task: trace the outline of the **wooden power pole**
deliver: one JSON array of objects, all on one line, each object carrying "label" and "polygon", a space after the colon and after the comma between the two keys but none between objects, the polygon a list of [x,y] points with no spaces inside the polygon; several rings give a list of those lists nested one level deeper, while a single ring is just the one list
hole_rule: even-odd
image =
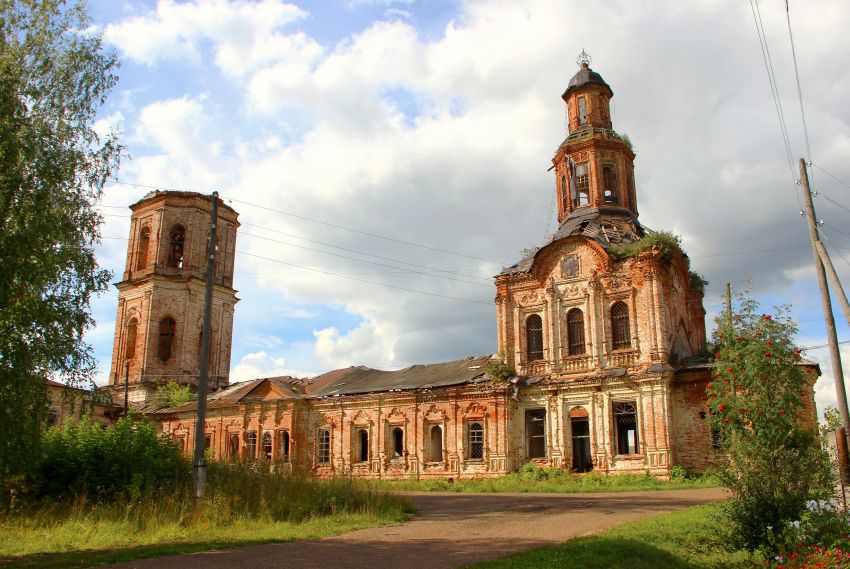
[{"label": "wooden power pole", "polygon": [[[815,263],[815,267],[821,298],[832,366],[840,419],[845,432],[850,432],[850,414],[848,408],[843,372],[829,290],[827,282],[825,268],[827,264],[834,270],[831,262],[825,263],[824,259],[829,259],[825,249],[820,241],[818,229],[805,161],[801,157],[799,161],[800,179],[802,185],[809,231]],[[843,297],[843,292],[838,282],[838,289]],[[837,274],[833,280],[838,281]]]},{"label": "wooden power pole", "polygon": [[216,256],[216,236],[218,197],[218,192],[212,192],[209,240],[207,255],[207,266],[204,303],[204,312],[200,358],[200,365],[198,386],[197,415],[195,426],[194,466],[194,495],[196,506],[204,495],[206,478],[205,443],[205,418],[210,346],[212,297]]}]

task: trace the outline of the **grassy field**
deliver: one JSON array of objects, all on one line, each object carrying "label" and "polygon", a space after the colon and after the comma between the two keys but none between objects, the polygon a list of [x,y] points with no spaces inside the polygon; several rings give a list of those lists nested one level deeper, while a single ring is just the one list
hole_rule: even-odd
[{"label": "grassy field", "polygon": [[712,477],[693,477],[678,481],[662,481],[652,476],[642,475],[628,475],[606,476],[600,473],[593,473],[578,475],[555,471],[541,470],[530,474],[522,472],[509,474],[495,478],[464,479],[451,482],[442,479],[436,480],[397,480],[373,481],[372,488],[390,491],[435,491],[489,493],[576,493],[599,492],[620,492],[654,490],[668,490],[715,487],[719,484]]},{"label": "grassy field", "polygon": [[8,515],[0,516],[0,568],[38,567],[43,568],[81,567],[142,558],[271,542],[319,538],[366,527],[399,523],[409,518],[414,510],[407,499],[375,490],[363,483],[341,478],[324,480],[294,476],[245,463],[217,464],[210,469],[208,493],[198,510],[194,507],[191,488],[178,486],[168,490],[131,498],[118,497],[97,501],[85,496],[64,500],[46,499],[30,503],[23,503]]},{"label": "grassy field", "polygon": [[90,566],[165,555],[229,548],[244,545],[320,538],[366,527],[396,523],[405,520],[408,516],[400,512],[396,515],[358,514],[344,514],[312,518],[302,522],[271,522],[267,520],[242,519],[219,525],[214,520],[174,521],[143,530],[133,521],[98,519],[98,515],[75,517],[52,524],[17,523],[7,520],[0,525],[0,558],[16,557],[0,561],[0,567],[7,569],[37,568],[54,569]]},{"label": "grassy field", "polygon": [[622,524],[603,534],[573,539],[559,545],[541,548],[470,566],[466,569],[609,569],[613,567],[627,567],[631,569],[748,569],[761,566],[760,559],[754,554],[743,551],[730,551],[725,548],[724,527],[710,516],[717,505],[705,505],[655,517]]}]

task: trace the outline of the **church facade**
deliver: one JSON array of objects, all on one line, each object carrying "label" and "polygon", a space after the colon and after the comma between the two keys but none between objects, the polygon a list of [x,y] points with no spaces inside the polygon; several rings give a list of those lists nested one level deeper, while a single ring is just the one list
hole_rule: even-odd
[{"label": "church facade", "polygon": [[[712,449],[706,390],[712,369],[702,356],[706,346],[703,295],[686,256],[676,247],[666,247],[638,222],[632,144],[613,129],[609,105],[613,90],[584,60],[562,96],[567,107],[569,134],[553,154],[559,227],[550,241],[495,277],[498,354],[387,371],[355,366],[311,378],[273,377],[229,385],[228,374],[236,292],[232,288],[238,213],[220,202],[218,257],[215,276],[210,394],[207,405],[206,445],[214,458],[264,460],[320,476],[347,475],[374,478],[456,478],[501,475],[529,463],[581,472],[647,472],[665,478],[674,464],[700,470],[706,466]],[[211,203],[208,196],[183,192],[156,192],[133,205],[126,270],[121,282],[110,385],[119,394],[126,378],[134,402],[189,454],[195,439],[195,403],[155,410],[147,400],[155,387],[170,379],[194,385],[198,377],[206,226]]]}]

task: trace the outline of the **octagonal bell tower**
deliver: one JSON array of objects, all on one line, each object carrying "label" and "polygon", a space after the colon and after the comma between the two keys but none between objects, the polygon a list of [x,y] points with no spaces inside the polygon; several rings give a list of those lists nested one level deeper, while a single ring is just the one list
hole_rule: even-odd
[{"label": "octagonal bell tower", "polygon": [[[116,393],[123,391],[125,371],[129,363],[129,390],[131,403],[139,405],[148,401],[159,386],[171,380],[194,387],[198,383],[202,334],[204,294],[211,200],[210,196],[193,192],[157,191],[148,194],[130,207],[132,213],[125,269],[121,282],[116,284],[119,294],[111,369],[109,383]],[[210,348],[209,387],[214,389],[228,386],[234,309],[238,300],[233,284],[236,233],[239,226],[237,212],[219,200],[217,234],[217,258],[215,267]]]}]

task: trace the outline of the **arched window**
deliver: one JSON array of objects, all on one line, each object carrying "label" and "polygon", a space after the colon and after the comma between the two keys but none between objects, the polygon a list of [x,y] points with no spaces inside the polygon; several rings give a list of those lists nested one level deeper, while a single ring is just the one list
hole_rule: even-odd
[{"label": "arched window", "polygon": [[442,427],[434,425],[430,431],[430,462],[440,462],[443,460],[442,443]]},{"label": "arched window", "polygon": [[611,319],[612,341],[612,346],[614,350],[630,348],[630,336],[629,313],[628,307],[623,301],[618,301],[613,304],[610,311]]},{"label": "arched window", "polygon": [[483,459],[484,439],[484,433],[482,424],[479,422],[473,422],[469,424],[468,433],[468,438],[469,458],[473,460],[478,460]]},{"label": "arched window", "polygon": [[173,268],[184,268],[184,254],[185,228],[181,225],[177,224],[172,227],[169,233],[170,243],[167,265]]},{"label": "arched window", "polygon": [[360,429],[357,434],[358,444],[358,458],[359,462],[368,462],[369,458],[369,439],[368,432],[364,429]]},{"label": "arched window", "polygon": [[280,459],[285,462],[288,462],[290,458],[290,435],[288,431],[282,431],[280,437]]},{"label": "arched window", "polygon": [[527,357],[528,361],[535,361],[543,359],[543,330],[542,319],[539,315],[535,314],[529,316],[526,321],[527,349]]},{"label": "arched window", "polygon": [[566,175],[562,175],[561,180],[561,197],[563,205],[564,210],[566,210],[569,202],[569,189]]},{"label": "arched window", "polygon": [[393,449],[393,458],[402,458],[404,454],[404,434],[403,430],[399,427],[395,427],[392,431]]},{"label": "arched window", "polygon": [[577,194],[574,198],[574,207],[577,207],[589,205],[590,201],[589,194],[590,190],[589,173],[589,167],[588,163],[576,164],[575,170],[576,188]]},{"label": "arched window", "polygon": [[158,349],[158,355],[161,361],[166,362],[171,358],[173,351],[174,343],[176,335],[176,323],[174,319],[170,317],[165,317],[160,322],[159,342]]},{"label": "arched window", "polygon": [[270,432],[265,432],[262,438],[262,442],[263,456],[267,461],[271,461],[272,457],[272,436]]},{"label": "arched window", "polygon": [[585,354],[585,346],[583,313],[579,308],[574,308],[568,311],[567,316],[568,352],[569,356],[577,355]]},{"label": "arched window", "polygon": [[134,359],[137,339],[137,333],[138,323],[136,318],[131,318],[127,325],[125,341],[125,359]]},{"label": "arched window", "polygon": [[603,169],[603,195],[605,203],[618,203],[617,194],[617,180],[616,171],[613,166],[605,166]]},{"label": "arched window", "polygon": [[146,268],[148,260],[150,237],[150,229],[148,226],[144,226],[140,231],[138,243],[136,265],[136,270],[143,270]]}]

